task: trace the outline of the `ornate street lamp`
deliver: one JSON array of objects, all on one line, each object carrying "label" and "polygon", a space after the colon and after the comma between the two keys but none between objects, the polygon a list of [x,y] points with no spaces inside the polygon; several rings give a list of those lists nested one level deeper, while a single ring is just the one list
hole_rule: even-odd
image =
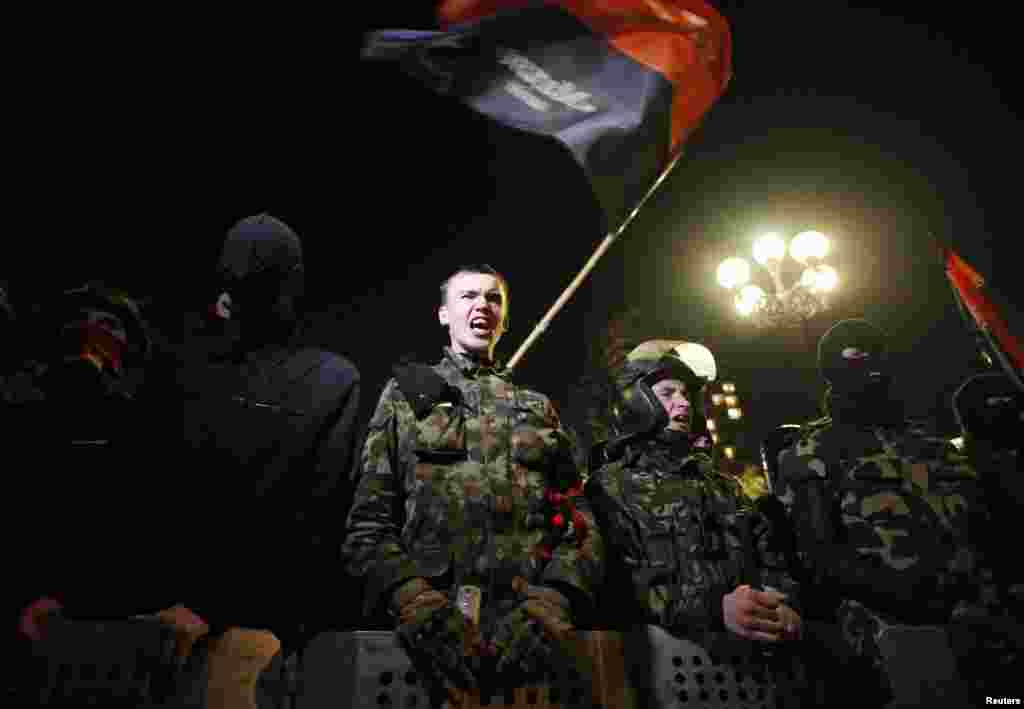
[{"label": "ornate street lamp", "polygon": [[[827,295],[837,287],[839,280],[838,272],[823,261],[829,250],[829,242],[826,236],[817,231],[804,231],[793,237],[788,246],[783,238],[773,233],[765,234],[754,243],[753,252],[755,262],[767,271],[771,278],[773,292],[769,292],[750,282],[751,268],[747,260],[736,257],[727,258],[720,265],[717,272],[718,281],[721,286],[736,293],[733,298],[737,312],[758,326],[779,327],[798,326],[828,308]],[[791,258],[805,267],[798,281],[787,287],[782,280],[782,267],[787,251]]]}]

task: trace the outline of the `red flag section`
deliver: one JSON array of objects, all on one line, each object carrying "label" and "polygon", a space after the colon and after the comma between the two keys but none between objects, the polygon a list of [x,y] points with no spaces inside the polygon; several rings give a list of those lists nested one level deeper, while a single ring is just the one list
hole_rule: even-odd
[{"label": "red flag section", "polygon": [[[701,118],[723,93],[731,77],[731,34],[726,20],[710,5],[702,0],[553,0],[547,4],[559,6],[606,39],[616,49],[641,64],[660,73],[673,85],[670,147],[674,151],[698,125]],[[442,27],[476,20],[500,12],[537,4],[530,0],[444,0],[437,10]]]},{"label": "red flag section", "polygon": [[984,293],[985,280],[980,275],[951,249],[945,249],[945,267],[947,276],[980,329],[989,335],[1018,372],[1024,371],[1024,344],[1010,332],[1005,321],[994,304]]}]

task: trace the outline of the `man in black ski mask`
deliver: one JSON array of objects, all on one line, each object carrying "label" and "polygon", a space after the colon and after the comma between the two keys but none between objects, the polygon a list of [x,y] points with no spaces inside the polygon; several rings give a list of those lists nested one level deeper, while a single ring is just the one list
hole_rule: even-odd
[{"label": "man in black ski mask", "polygon": [[[905,419],[903,403],[890,394],[892,377],[883,333],[865,320],[843,320],[832,327],[819,341],[819,368],[828,385],[825,400],[827,417],[805,425],[800,439],[779,454],[779,483],[774,490],[793,522],[803,578],[814,590],[817,610],[830,609],[851,652],[871,666],[870,677],[858,679],[857,687],[878,687],[878,696],[862,699],[862,706],[883,701],[891,692],[899,701],[919,701],[938,686],[951,697],[965,689],[945,677],[914,675],[905,667],[894,665],[891,656],[907,628],[944,637],[968,617],[997,615],[1000,611],[991,569],[982,553],[979,526],[968,522],[984,518],[986,511],[976,472],[946,439],[934,434],[928,422]],[[933,654],[941,645],[925,642],[916,652],[927,658],[919,666],[942,674],[942,663],[953,659]],[[979,679],[966,664],[967,653],[959,653],[960,667],[968,680]]]},{"label": "man in black ski mask", "polygon": [[[358,446],[355,425],[359,396],[359,373],[353,364],[337,354],[296,344],[305,281],[302,244],[294,230],[272,215],[258,214],[241,220],[228,231],[219,261],[218,286],[210,295],[210,315],[221,324],[225,337],[213,350],[193,356],[180,371],[186,465],[201,511],[193,539],[205,580],[191,607],[211,624],[213,636],[237,636],[221,643],[223,657],[252,656],[257,664],[268,661],[276,646],[265,637],[237,635],[238,628],[270,630],[288,654],[321,629],[350,627],[354,621],[344,608],[358,608],[358,597],[342,602],[346,595],[356,595],[352,582],[343,575],[336,558],[352,491],[349,478]],[[225,660],[227,668],[236,667],[236,660]],[[252,666],[253,682],[260,668]]]},{"label": "man in black ski mask", "polygon": [[[335,622],[307,615],[312,599],[298,598],[293,589],[320,585],[299,581],[314,571],[340,583],[331,560],[338,546],[350,495],[349,480],[356,444],[355,418],[358,406],[359,375],[354,365],[336,354],[294,343],[305,282],[301,241],[288,224],[262,213],[239,221],[227,234],[219,264],[220,281],[212,311],[229,326],[230,346],[184,368],[181,378],[185,398],[183,422],[188,455],[195,470],[204,471],[196,489],[206,501],[206,544],[216,551],[208,560],[225,590],[205,606],[212,622],[273,629],[286,645],[299,642],[299,626]],[[267,575],[267,558],[292,559],[288,567],[299,576],[278,569]],[[281,582],[263,587],[273,575]]]}]

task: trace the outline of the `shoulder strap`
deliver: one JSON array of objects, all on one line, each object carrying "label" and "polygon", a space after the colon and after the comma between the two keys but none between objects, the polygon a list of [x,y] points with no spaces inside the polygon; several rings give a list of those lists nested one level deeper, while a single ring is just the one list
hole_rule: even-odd
[{"label": "shoulder strap", "polygon": [[400,389],[412,408],[417,419],[425,417],[436,404],[446,400],[457,404],[458,392],[432,367],[425,364],[413,362],[407,362],[393,366],[393,373]]}]

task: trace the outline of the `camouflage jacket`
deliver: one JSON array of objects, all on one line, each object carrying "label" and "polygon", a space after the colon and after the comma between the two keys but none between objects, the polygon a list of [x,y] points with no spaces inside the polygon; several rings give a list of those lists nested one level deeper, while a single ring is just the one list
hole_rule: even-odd
[{"label": "camouflage jacket", "polygon": [[775,491],[793,520],[800,557],[818,596],[838,621],[848,642],[861,654],[877,657],[880,634],[891,624],[944,624],[964,614],[982,611],[998,603],[990,572],[972,536],[986,520],[978,477],[965,458],[945,439],[932,435],[919,421],[886,426],[842,424],[828,418],[809,424],[800,440],[779,455],[780,480]]},{"label": "camouflage jacket", "polygon": [[439,401],[419,420],[394,378],[387,383],[369,426],[361,460],[361,476],[348,519],[343,553],[349,572],[366,578],[366,614],[377,612],[398,584],[415,577],[428,578],[436,589],[451,590],[465,583],[480,586],[487,594],[484,603],[508,595],[515,577],[560,588],[577,607],[588,606],[601,572],[601,544],[598,530],[582,496],[575,497],[575,514],[563,503],[553,504],[553,494],[582,486],[571,442],[547,397],[514,385],[502,375],[446,348],[443,360],[432,368],[450,385],[451,401]]},{"label": "camouflage jacket", "polygon": [[[741,584],[772,587],[790,595],[786,603],[796,608],[797,584],[787,568],[787,557],[774,534],[774,527],[743,493],[737,481],[716,471],[709,456],[700,452],[674,453],[665,435],[633,445],[623,458],[602,467],[588,482],[587,492],[603,530],[608,550],[608,599],[622,623],[652,623],[674,631],[698,633],[723,630],[722,598]],[[622,604],[628,597],[633,603],[627,614]]]}]

